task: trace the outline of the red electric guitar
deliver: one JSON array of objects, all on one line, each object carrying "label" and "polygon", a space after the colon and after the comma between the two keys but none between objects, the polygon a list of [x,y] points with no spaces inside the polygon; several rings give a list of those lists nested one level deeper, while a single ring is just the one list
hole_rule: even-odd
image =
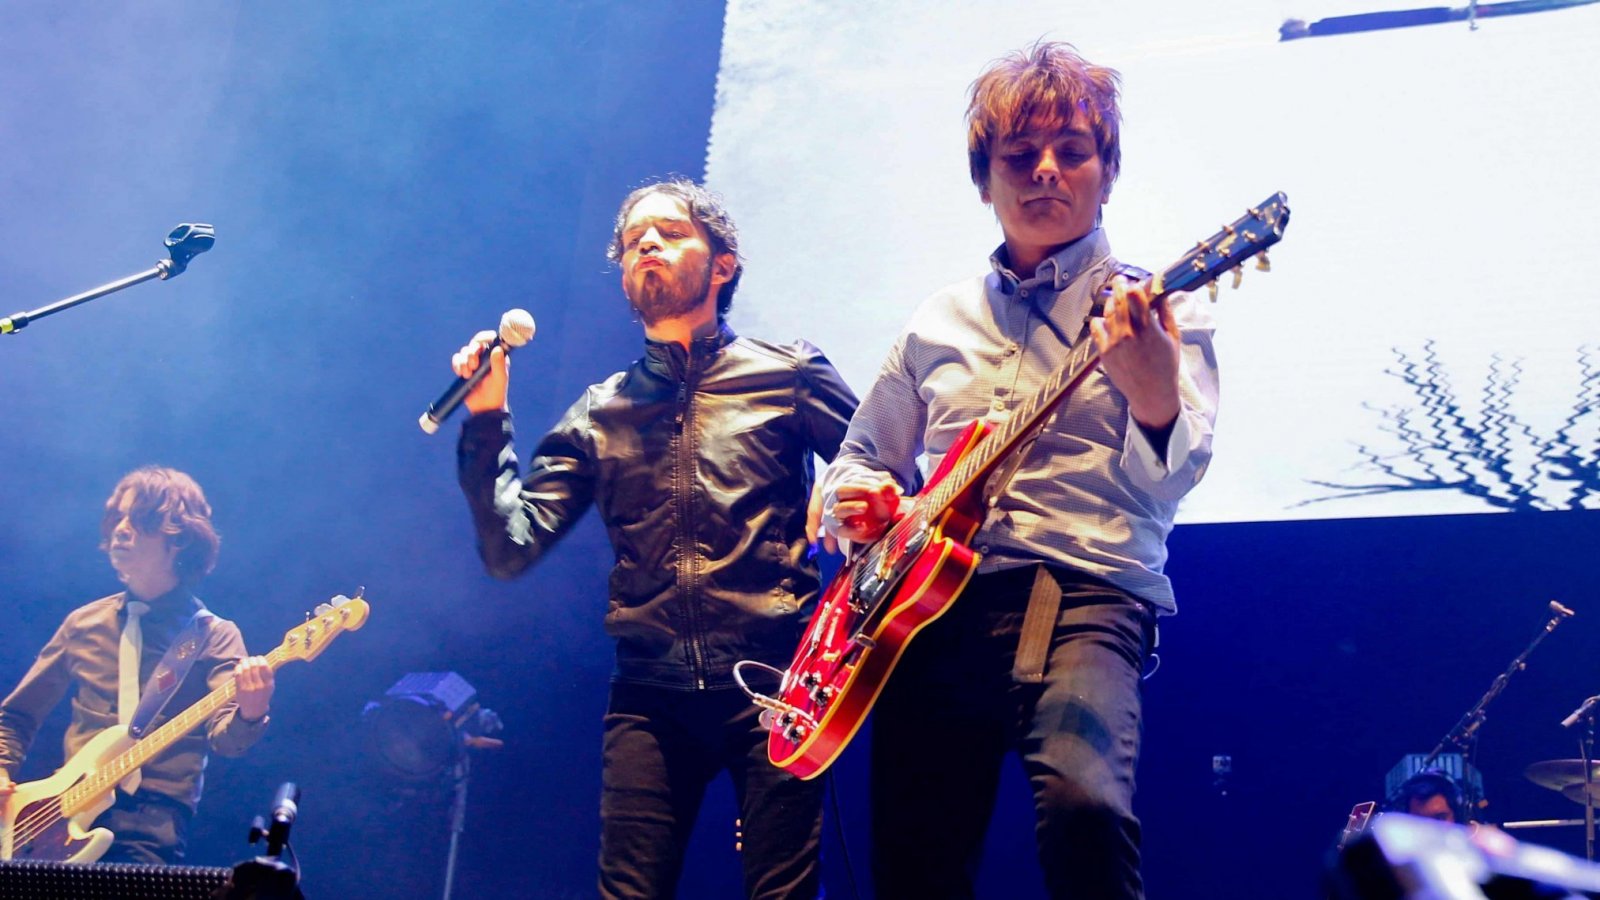
[{"label": "red electric guitar", "polygon": [[[967,545],[985,520],[985,484],[1009,463],[1018,463],[1047,420],[1098,363],[1099,355],[1092,340],[1083,340],[1071,353],[1067,362],[1032,399],[1000,425],[981,419],[971,423],[956,441],[908,512],[875,542],[854,556],[830,583],[775,698],[757,697],[757,702],[770,710],[769,758],[776,765],[806,780],[819,775],[836,759],[861,726],[911,638],[950,607],[978,566],[980,555]],[[1167,295],[1209,285],[1215,298],[1215,278],[1231,270],[1238,285],[1242,263],[1254,255],[1265,271],[1265,249],[1280,240],[1290,214],[1281,191],[1204,241],[1152,280],[1151,302],[1161,302]]]}]

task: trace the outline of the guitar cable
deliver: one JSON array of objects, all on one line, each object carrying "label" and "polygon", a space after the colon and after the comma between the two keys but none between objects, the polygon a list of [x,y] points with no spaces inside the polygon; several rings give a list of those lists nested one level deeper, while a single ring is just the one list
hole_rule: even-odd
[{"label": "guitar cable", "polygon": [[852,899],[861,900],[861,897],[848,847],[848,843],[844,831],[844,822],[839,801],[839,793],[834,775],[834,769],[830,766],[826,772],[827,783],[826,788],[832,810],[833,828],[840,851]]}]

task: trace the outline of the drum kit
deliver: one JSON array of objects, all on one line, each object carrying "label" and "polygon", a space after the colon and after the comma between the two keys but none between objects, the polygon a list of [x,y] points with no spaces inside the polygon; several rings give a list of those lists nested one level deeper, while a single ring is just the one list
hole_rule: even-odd
[{"label": "drum kit", "polygon": [[1558,792],[1569,799],[1580,804],[1593,805],[1600,800],[1600,762],[1590,761],[1587,778],[1584,771],[1584,761],[1577,759],[1557,759],[1537,762],[1525,769],[1525,776],[1535,784]]},{"label": "drum kit", "polygon": [[[1532,763],[1523,774],[1534,784],[1556,791],[1565,797],[1585,807],[1585,818],[1565,819],[1528,820],[1502,823],[1501,827],[1509,830],[1552,827],[1591,826],[1596,807],[1600,807],[1600,762],[1589,761],[1587,777],[1585,771],[1585,759],[1555,759]],[[1592,832],[1586,836],[1587,856],[1593,858]]]},{"label": "drum kit", "polygon": [[[1595,832],[1596,810],[1600,805],[1600,763],[1590,759],[1554,759],[1532,763],[1523,773],[1534,784],[1556,791],[1568,799],[1584,806],[1584,817],[1575,819],[1534,820],[1503,823],[1501,828],[1508,829],[1580,826],[1584,829],[1585,858],[1592,863],[1595,857]],[[1594,720],[1590,712],[1586,718],[1590,730],[1581,748],[1587,757],[1591,751]],[[1594,709],[1594,697],[1584,705],[1586,709]]]}]

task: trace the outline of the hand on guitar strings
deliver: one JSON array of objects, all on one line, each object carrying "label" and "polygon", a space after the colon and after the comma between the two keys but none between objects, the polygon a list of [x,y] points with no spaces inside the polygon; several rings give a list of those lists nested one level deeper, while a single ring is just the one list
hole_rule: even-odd
[{"label": "hand on guitar strings", "polygon": [[1102,318],[1091,320],[1091,331],[1101,358],[1101,365],[1117,389],[1128,399],[1130,415],[1147,429],[1160,429],[1171,425],[1182,409],[1179,391],[1180,339],[1177,323],[1164,297],[1151,300],[1149,279],[1136,283],[1118,274],[1112,281],[1112,297],[1107,300]]},{"label": "hand on guitar strings", "polygon": [[833,506],[824,512],[823,519],[826,526],[825,543],[831,551],[837,549],[837,539],[846,539],[854,543],[865,544],[877,540],[891,524],[901,516],[911,501],[903,496],[898,485],[893,480],[885,479],[875,484],[844,484],[837,489]]}]

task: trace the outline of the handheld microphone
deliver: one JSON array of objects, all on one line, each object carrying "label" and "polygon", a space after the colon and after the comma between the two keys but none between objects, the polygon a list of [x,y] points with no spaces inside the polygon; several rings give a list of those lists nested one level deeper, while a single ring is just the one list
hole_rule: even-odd
[{"label": "handheld microphone", "polygon": [[466,396],[482,379],[489,371],[488,357],[494,346],[503,346],[508,352],[527,343],[535,334],[535,321],[529,312],[519,308],[514,308],[506,312],[501,319],[497,338],[480,352],[478,368],[467,378],[457,377],[451,385],[420,417],[418,424],[425,433],[432,434],[437,432],[442,422],[459,406]]}]

